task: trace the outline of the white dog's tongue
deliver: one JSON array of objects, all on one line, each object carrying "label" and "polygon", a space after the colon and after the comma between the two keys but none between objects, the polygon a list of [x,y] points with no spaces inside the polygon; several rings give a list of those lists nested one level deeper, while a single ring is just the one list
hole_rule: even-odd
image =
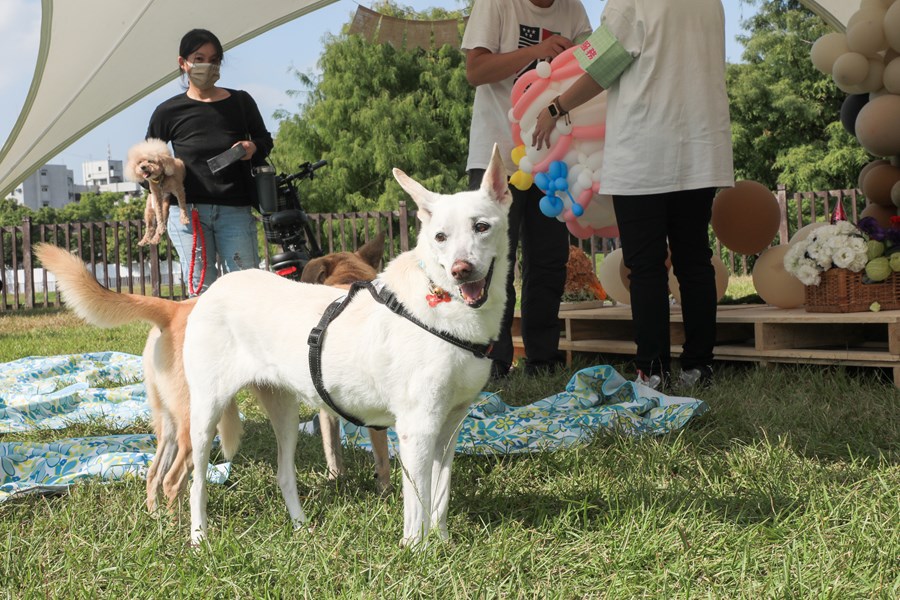
[{"label": "white dog's tongue", "polygon": [[486,283],[486,279],[482,279],[478,281],[465,283],[460,285],[459,289],[464,299],[467,304],[475,304],[482,298]]}]

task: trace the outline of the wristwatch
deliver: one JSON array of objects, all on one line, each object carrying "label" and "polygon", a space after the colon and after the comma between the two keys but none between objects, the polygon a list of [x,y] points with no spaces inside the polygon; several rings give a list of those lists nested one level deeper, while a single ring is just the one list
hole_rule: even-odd
[{"label": "wristwatch", "polygon": [[563,110],[559,102],[559,96],[556,96],[547,107],[549,113],[552,118],[556,119],[568,113]]}]

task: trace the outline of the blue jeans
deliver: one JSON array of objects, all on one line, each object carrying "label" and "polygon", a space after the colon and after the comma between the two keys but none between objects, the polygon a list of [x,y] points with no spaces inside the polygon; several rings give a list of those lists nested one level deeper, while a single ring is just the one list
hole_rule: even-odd
[{"label": "blue jeans", "polygon": [[[198,210],[202,232],[202,240],[198,234],[194,266],[193,281],[194,288],[199,286],[201,274],[204,268],[202,247],[205,243],[206,262],[202,288],[198,293],[206,290],[218,277],[218,266],[225,273],[258,267],[259,261],[257,234],[257,224],[250,207],[236,207],[204,204],[188,205]],[[183,226],[180,221],[181,211],[177,204],[172,203],[166,228],[170,239],[178,255],[182,270],[182,280],[186,283],[189,277],[193,243],[193,230],[192,221]]]}]

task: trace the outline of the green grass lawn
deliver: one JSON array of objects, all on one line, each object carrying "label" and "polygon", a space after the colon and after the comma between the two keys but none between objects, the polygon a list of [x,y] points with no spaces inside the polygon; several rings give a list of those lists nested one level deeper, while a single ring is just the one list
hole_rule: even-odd
[{"label": "green grass lawn", "polygon": [[[189,516],[186,500],[173,515],[149,516],[144,507],[144,482],[83,483],[62,497],[23,497],[0,505],[0,598],[226,598],[862,598],[900,598],[900,394],[885,373],[864,369],[720,364],[715,385],[700,395],[712,409],[678,434],[638,439],[606,434],[577,449],[525,456],[459,457],[455,460],[449,522],[452,540],[418,553],[399,548],[403,504],[399,491],[384,499],[376,494],[368,454],[347,449],[348,479],[329,483],[319,438],[301,435],[296,462],[305,509],[315,527],[312,533],[292,531],[275,478],[274,439],[266,419],[244,394],[238,399],[247,418],[244,444],[226,486],[209,486],[210,543],[198,549],[188,548]],[[0,363],[25,356],[110,350],[140,354],[148,325],[104,330],[85,326],[69,313],[50,312],[0,317]],[[509,404],[527,404],[563,389],[571,371],[538,380],[516,374],[496,389]],[[111,433],[101,422],[58,431],[0,435],[0,441],[37,440]],[[581,357],[573,369],[606,362],[627,369],[618,357]],[[400,483],[395,462],[394,485]]]}]

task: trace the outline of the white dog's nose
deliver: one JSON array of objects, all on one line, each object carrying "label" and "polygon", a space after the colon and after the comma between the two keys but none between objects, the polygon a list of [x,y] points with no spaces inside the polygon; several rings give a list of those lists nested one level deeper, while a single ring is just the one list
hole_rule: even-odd
[{"label": "white dog's nose", "polygon": [[460,260],[456,260],[451,267],[451,275],[457,280],[465,280],[472,275],[472,265],[468,261]]}]

